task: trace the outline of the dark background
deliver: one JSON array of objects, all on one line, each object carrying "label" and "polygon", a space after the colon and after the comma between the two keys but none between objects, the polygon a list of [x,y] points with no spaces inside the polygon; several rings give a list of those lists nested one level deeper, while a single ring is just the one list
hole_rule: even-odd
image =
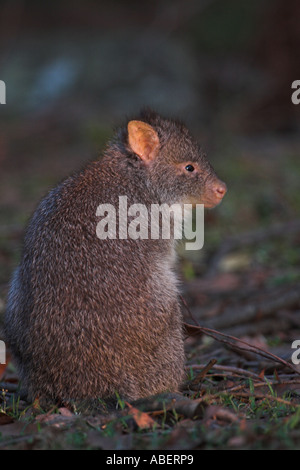
[{"label": "dark background", "polygon": [[[0,79],[5,81],[7,89],[7,104],[0,106],[0,306],[3,312],[9,277],[18,260],[24,226],[39,200],[49,188],[90,159],[97,158],[115,126],[127,115],[147,104],[163,114],[182,119],[192,130],[208,154],[219,176],[227,183],[229,191],[221,206],[206,215],[205,249],[191,257],[183,254],[182,275],[188,280],[206,272],[212,256],[226,237],[296,219],[300,208],[299,179],[299,140],[300,106],[291,104],[292,82],[300,78],[300,3],[295,0],[254,1],[224,0],[127,1],[69,1],[51,2],[11,0],[0,2]],[[226,272],[241,272],[250,266],[262,270],[274,268],[273,274],[283,274],[294,280],[299,279],[300,267],[299,244],[287,242],[283,247],[256,244],[254,253],[238,252],[218,268]]]},{"label": "dark background", "polygon": [[[42,415],[37,401],[31,404],[16,400],[14,392],[19,385],[19,377],[7,350],[7,365],[0,365],[0,447],[18,449],[102,448],[107,449],[198,449],[300,449],[299,385],[296,374],[282,360],[291,363],[292,341],[300,339],[300,162],[300,106],[292,103],[292,83],[300,78],[300,2],[295,0],[249,0],[95,1],[0,0],[0,80],[6,81],[7,104],[0,105],[0,335],[10,277],[19,260],[25,226],[41,197],[55,184],[90,160],[98,158],[116,126],[128,115],[147,105],[166,115],[184,120],[206,151],[219,176],[227,183],[228,193],[219,207],[205,212],[205,244],[202,250],[190,252],[179,249],[178,266],[181,290],[184,321],[215,329],[215,335],[191,336],[185,339],[187,380],[185,393],[191,407],[200,395],[208,406],[202,418],[180,411],[153,415],[158,428],[138,429],[123,401],[124,415],[95,416],[96,421],[90,421],[63,408]],[[254,354],[241,340],[263,349]],[[232,346],[226,334],[239,338]],[[270,358],[269,352],[283,358],[279,362]],[[261,387],[263,375],[268,381],[268,387]]]}]

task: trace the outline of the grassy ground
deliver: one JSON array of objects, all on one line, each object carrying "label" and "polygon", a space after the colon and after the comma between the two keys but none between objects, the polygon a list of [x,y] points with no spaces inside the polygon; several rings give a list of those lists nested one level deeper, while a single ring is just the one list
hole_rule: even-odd
[{"label": "grassy ground", "polygon": [[[199,252],[191,254],[180,250],[178,269],[182,284],[182,294],[187,306],[182,305],[186,323],[199,324],[246,341],[247,345],[214,334],[214,338],[204,333],[186,337],[186,362],[187,380],[183,387],[183,397],[165,396],[163,401],[154,400],[132,407],[118,398],[115,410],[107,409],[93,416],[64,408],[41,409],[38,402],[32,404],[23,402],[13,393],[19,381],[12,363],[1,369],[0,420],[0,448],[7,449],[298,449],[300,445],[300,376],[287,365],[261,355],[258,347],[291,363],[291,342],[300,337],[299,285],[300,275],[300,229],[297,217],[300,207],[299,184],[299,142],[292,139],[258,138],[223,138],[215,148],[213,162],[220,176],[228,184],[229,192],[221,206],[206,213],[205,248]],[[25,222],[46,190],[97,152],[109,134],[106,129],[88,128],[79,138],[75,131],[48,128],[45,140],[42,124],[40,130],[26,129],[14,123],[5,130],[6,142],[2,142],[2,158],[0,222],[0,308],[3,315],[9,278],[18,260]],[[11,139],[12,131],[17,138]]]}]

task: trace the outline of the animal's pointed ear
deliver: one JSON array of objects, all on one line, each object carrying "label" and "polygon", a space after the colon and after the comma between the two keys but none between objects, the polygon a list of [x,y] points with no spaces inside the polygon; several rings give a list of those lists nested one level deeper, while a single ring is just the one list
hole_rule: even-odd
[{"label": "animal's pointed ear", "polygon": [[132,120],[128,124],[128,141],[129,145],[133,152],[137,155],[146,163],[151,162],[156,156],[160,146],[159,139],[157,133],[153,128],[153,127],[146,123],[141,121]]}]

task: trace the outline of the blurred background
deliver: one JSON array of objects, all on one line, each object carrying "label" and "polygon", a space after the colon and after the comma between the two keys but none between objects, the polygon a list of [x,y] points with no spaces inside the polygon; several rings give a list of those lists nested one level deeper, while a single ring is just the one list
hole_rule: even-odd
[{"label": "blurred background", "polygon": [[177,0],[142,2],[135,0],[128,1],[64,0],[57,2],[30,0],[9,0],[0,2],[0,79],[6,83],[6,105],[0,105],[0,312],[4,311],[9,278],[19,258],[24,227],[41,197],[55,184],[89,160],[98,158],[112,131],[124,117],[147,105],[167,116],[175,117],[185,121],[206,151],[218,174],[227,183],[229,191],[220,207],[206,213],[205,248],[198,253],[181,253],[181,278],[193,286],[189,293],[192,304],[207,310],[208,302],[207,293],[217,289],[235,299],[247,286],[248,294],[260,288],[271,288],[300,281],[300,260],[298,220],[300,205],[300,134],[300,107],[291,102],[291,83],[300,78],[300,3],[295,0],[254,0],[250,2],[238,0]]}]

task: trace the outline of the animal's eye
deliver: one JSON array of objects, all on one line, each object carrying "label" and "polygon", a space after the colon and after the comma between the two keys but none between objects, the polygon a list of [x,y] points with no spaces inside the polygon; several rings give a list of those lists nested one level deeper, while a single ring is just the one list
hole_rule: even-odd
[{"label": "animal's eye", "polygon": [[189,164],[185,166],[185,170],[189,172],[193,172],[195,168],[194,167],[193,165]]}]

